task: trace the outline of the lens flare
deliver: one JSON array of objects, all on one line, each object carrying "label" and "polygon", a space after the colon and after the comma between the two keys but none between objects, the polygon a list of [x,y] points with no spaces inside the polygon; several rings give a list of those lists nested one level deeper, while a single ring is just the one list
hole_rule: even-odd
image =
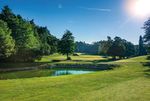
[{"label": "lens flare", "polygon": [[135,17],[142,17],[140,18],[150,17],[150,0],[127,0],[126,9],[129,14]]}]

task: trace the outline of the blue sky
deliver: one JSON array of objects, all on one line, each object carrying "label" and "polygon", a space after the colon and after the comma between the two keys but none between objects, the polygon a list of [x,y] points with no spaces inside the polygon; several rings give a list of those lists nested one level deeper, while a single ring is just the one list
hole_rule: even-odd
[{"label": "blue sky", "polygon": [[35,23],[42,26],[47,26],[51,33],[56,36],[56,37],[61,38],[63,34],[66,29],[70,30],[74,34],[76,41],[84,41],[90,43],[96,41],[103,40],[107,38],[107,36],[116,37],[114,36],[119,36],[128,40],[137,45],[138,41],[140,35],[144,35],[144,31],[141,28],[145,19],[138,19],[132,18],[127,14],[123,8],[124,4],[125,4],[126,0],[0,0],[0,5],[1,9],[4,5],[8,5],[16,14],[20,14],[21,15],[25,18],[30,20],[34,19]]}]

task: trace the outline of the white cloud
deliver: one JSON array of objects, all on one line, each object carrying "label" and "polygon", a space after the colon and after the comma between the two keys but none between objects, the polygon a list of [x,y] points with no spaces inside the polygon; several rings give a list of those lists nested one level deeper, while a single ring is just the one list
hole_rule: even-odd
[{"label": "white cloud", "polygon": [[106,12],[111,12],[111,9],[101,8],[93,8],[83,7],[79,7],[79,8],[87,10],[95,11]]}]

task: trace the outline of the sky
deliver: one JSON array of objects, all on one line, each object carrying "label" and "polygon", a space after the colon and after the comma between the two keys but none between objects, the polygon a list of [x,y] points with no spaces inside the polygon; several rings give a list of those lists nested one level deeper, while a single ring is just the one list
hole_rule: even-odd
[{"label": "sky", "polygon": [[3,8],[4,5],[8,5],[12,10],[15,14],[19,14],[25,18],[29,20],[34,19],[35,23],[41,26],[46,26],[50,30],[51,34],[55,35],[57,38],[61,38],[67,28],[69,30],[73,33],[76,41],[84,41],[88,43],[92,43],[93,42],[107,39],[107,36],[111,36],[112,38],[116,36],[122,37],[123,38],[134,43],[134,44],[138,44],[139,37],[140,35],[144,35],[144,30],[140,27],[143,27],[143,23],[148,19],[146,18],[138,18],[133,17],[124,9],[126,4],[127,0],[0,0],[0,8]]}]

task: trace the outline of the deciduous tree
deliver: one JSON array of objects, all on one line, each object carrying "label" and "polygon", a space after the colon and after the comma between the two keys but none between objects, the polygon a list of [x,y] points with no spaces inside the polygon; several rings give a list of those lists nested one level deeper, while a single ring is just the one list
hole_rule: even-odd
[{"label": "deciduous tree", "polygon": [[0,60],[5,59],[12,55],[15,51],[15,42],[11,36],[10,37],[11,32],[9,28],[8,28],[6,23],[4,21],[0,20]]},{"label": "deciduous tree", "polygon": [[59,50],[62,54],[66,54],[67,56],[67,60],[69,60],[70,59],[69,54],[72,54],[74,52],[75,48],[75,44],[73,34],[68,30],[66,30],[66,31],[61,39],[59,43]]}]

